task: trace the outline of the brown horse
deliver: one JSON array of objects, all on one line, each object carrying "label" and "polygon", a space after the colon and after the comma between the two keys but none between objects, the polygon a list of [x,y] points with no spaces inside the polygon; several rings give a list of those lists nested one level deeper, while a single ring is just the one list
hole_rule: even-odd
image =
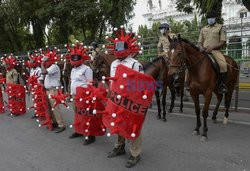
[{"label": "brown horse", "polygon": [[[194,130],[194,134],[197,135],[199,134],[199,129],[201,126],[200,115],[200,111],[199,94],[203,95],[205,99],[204,105],[202,113],[203,117],[203,131],[201,139],[204,142],[207,138],[207,133],[208,129],[207,124],[208,111],[211,100],[212,95],[213,91],[217,97],[217,104],[215,110],[214,110],[212,119],[216,122],[216,116],[218,112],[219,107],[223,97],[223,95],[218,93],[218,76],[216,72],[213,68],[211,63],[208,58],[207,54],[200,52],[198,47],[197,47],[188,41],[178,36],[178,39],[173,39],[172,41],[169,37],[171,51],[170,52],[171,58],[169,75],[173,75],[184,69],[188,68],[188,84],[190,91],[190,93],[195,105],[195,109],[197,120],[196,128]],[[225,95],[225,105],[226,111],[224,120],[228,121],[230,103],[231,103],[232,94],[237,80],[238,74],[238,67],[236,62],[231,58],[225,55],[228,66],[228,77],[226,84],[228,88],[228,91]]]},{"label": "brown horse", "polygon": [[[158,86],[162,86],[164,87],[157,87],[157,89],[161,89],[162,88],[162,95],[163,115],[163,121],[166,121],[166,100],[167,86],[168,86],[171,92],[171,104],[169,110],[171,113],[174,107],[175,94],[176,90],[173,84],[173,79],[169,79],[172,77],[168,77],[168,65],[164,58],[162,57],[158,57],[160,58],[156,58],[153,62],[148,63],[147,65],[143,62],[140,61],[143,65],[145,69],[145,74],[151,75],[155,80],[160,81],[157,83],[161,83],[163,84]],[[115,56],[106,54],[101,52],[98,52],[93,62],[94,72],[95,74],[99,75],[99,81],[103,75],[105,76],[109,76],[110,74],[110,67],[112,62],[116,59]],[[182,113],[183,109],[183,104],[184,84],[184,76],[180,76],[179,78],[181,83],[179,89],[180,87],[181,101],[180,110]],[[161,103],[159,90],[155,92],[157,102],[158,112],[157,118],[161,120]]]}]

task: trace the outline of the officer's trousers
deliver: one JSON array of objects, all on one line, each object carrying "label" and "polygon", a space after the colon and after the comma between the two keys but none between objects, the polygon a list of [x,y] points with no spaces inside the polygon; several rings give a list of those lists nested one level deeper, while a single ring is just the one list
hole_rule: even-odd
[{"label": "officer's trousers", "polygon": [[222,54],[223,53],[218,50],[214,50],[210,53],[212,53],[216,60],[220,68],[220,73],[224,73],[227,72],[227,64],[225,58],[226,57]]}]

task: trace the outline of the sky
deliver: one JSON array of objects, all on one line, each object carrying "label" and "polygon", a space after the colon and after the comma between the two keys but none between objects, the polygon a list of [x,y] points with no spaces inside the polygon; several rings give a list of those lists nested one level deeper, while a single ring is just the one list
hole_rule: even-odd
[{"label": "sky", "polygon": [[137,31],[139,25],[145,24],[144,23],[144,19],[142,15],[147,12],[147,0],[136,0],[137,3],[136,4],[134,8],[134,13],[135,15],[134,18],[130,21],[131,25],[132,23],[133,31]]}]

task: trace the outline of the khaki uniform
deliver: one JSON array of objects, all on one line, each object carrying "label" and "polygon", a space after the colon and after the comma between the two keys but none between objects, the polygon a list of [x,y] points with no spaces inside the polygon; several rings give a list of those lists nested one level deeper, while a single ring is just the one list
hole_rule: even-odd
[{"label": "khaki uniform", "polygon": [[18,71],[17,73],[16,69],[12,68],[14,69],[12,69],[9,71],[7,71],[6,76],[6,84],[13,83],[17,84],[18,82]]},{"label": "khaki uniform", "polygon": [[[222,24],[216,24],[212,26],[209,26],[209,25],[203,28],[200,33],[198,42],[202,44],[204,48],[206,48],[216,46],[222,41],[226,41],[226,33],[224,28]],[[227,72],[227,64],[224,56],[222,52],[218,50],[214,50],[210,53],[212,53],[218,63],[220,68],[220,72],[223,73]]]},{"label": "khaki uniform", "polygon": [[[160,54],[157,55],[159,56],[164,56],[168,57],[168,54],[170,43],[167,36],[163,35],[165,36],[161,36],[158,43],[157,48],[160,49]],[[175,37],[175,34],[171,33],[167,34],[169,35],[171,39]]]}]

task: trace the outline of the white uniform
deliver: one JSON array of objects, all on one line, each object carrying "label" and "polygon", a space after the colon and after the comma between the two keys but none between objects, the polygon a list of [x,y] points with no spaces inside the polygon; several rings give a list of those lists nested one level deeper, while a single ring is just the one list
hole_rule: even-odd
[{"label": "white uniform", "polygon": [[60,77],[61,77],[60,68],[57,66],[59,65],[53,64],[48,68],[47,67],[48,74],[45,76],[44,85],[46,89],[55,88],[61,86]]},{"label": "white uniform", "polygon": [[40,82],[43,80],[43,76],[41,74],[41,68],[39,66],[37,67],[34,69],[35,68],[31,68],[30,72],[30,76],[37,76],[38,78],[38,82],[42,83]]},{"label": "white uniform", "polygon": [[143,67],[142,67],[141,63],[138,62],[138,61],[131,57],[128,57],[122,60],[116,59],[116,60],[112,62],[110,72],[110,76],[113,77],[115,76],[116,69],[119,64],[121,64],[129,68],[131,68],[136,71],[138,71],[142,73],[144,73]]},{"label": "white uniform", "polygon": [[81,65],[77,67],[74,67],[71,72],[71,93],[72,95],[76,95],[76,88],[79,87],[83,87],[87,88],[87,83],[91,82],[93,79],[93,72],[91,68],[84,64]]}]

